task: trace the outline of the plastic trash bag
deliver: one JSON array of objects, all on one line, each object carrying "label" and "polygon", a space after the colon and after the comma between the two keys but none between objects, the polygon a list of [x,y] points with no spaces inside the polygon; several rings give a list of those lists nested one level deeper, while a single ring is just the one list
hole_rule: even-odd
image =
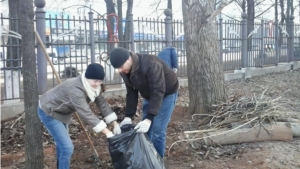
[{"label": "plastic trash bag", "polygon": [[115,169],[165,169],[163,160],[161,156],[157,152],[154,146],[151,142],[146,134],[136,133],[136,130],[133,130],[134,126],[132,125],[125,125],[121,127],[122,133],[111,138],[108,138],[109,148],[110,153],[113,165],[114,165]]}]

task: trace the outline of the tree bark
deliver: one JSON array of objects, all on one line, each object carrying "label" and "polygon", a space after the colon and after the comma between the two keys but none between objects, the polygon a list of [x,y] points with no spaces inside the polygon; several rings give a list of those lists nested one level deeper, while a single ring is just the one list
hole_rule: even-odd
[{"label": "tree bark", "polygon": [[172,4],[172,0],[168,0],[167,7],[169,9],[172,11],[171,20],[173,17],[173,11]]},{"label": "tree bark", "polygon": [[[20,43],[20,39],[13,37],[8,37],[8,42],[7,53],[6,57],[7,55],[6,67],[14,68],[21,67],[21,49],[19,46],[21,42]],[[19,27],[18,29],[19,23],[18,10],[20,2],[20,0],[10,0],[8,1],[9,9],[9,30],[16,32],[19,32]]]},{"label": "tree bark", "polygon": [[[130,35],[131,29],[130,25],[129,18],[130,14],[132,14],[133,4],[133,0],[127,0],[127,6],[126,17],[125,30],[124,35],[124,39],[125,41],[129,41],[130,39]],[[129,49],[129,43],[125,43],[124,48]]]},{"label": "tree bark", "polygon": [[[108,35],[107,40],[109,41],[108,44],[108,53],[110,53],[110,52],[115,46],[115,42],[110,42],[111,36],[115,34],[114,33],[115,17],[111,16],[109,17],[107,17],[107,23],[110,24],[110,31],[108,26],[107,24]],[[112,14],[116,14],[115,9],[115,5],[113,1],[114,0],[105,0],[106,4],[107,15]],[[117,27],[116,29],[118,29]]]},{"label": "tree bark", "polygon": [[219,59],[219,47],[217,27],[216,23],[212,22],[207,22],[207,18],[214,12],[214,1],[200,0],[182,0],[183,16],[186,48],[188,71],[188,84],[190,102],[189,111],[191,114],[198,113],[202,114],[205,113],[211,113],[212,109],[211,106],[214,104],[226,101],[227,97],[224,78],[223,69]]},{"label": "tree bark", "polygon": [[[167,7],[169,9],[172,11],[171,20],[173,17],[173,13],[172,0],[168,0]],[[173,31],[173,26],[171,26],[172,38],[173,41],[175,37],[176,36],[174,30]]]},{"label": "tree bark", "polygon": [[123,12],[122,5],[122,0],[118,0],[117,2],[118,10],[119,23],[118,24],[118,35],[119,41],[126,41],[124,42],[120,42],[119,45],[121,47],[125,47],[123,48],[129,49],[130,31],[130,26],[129,17],[131,13],[132,15],[133,1],[134,0],[127,0],[127,7],[125,23],[124,32],[123,31],[123,19],[122,10]]},{"label": "tree bark", "polygon": [[43,149],[42,142],[43,144],[42,133],[42,129],[41,125],[40,120],[37,114],[38,99],[36,67],[35,45],[34,22],[34,16],[33,5],[32,0],[21,0],[19,9],[18,9],[21,22],[19,26],[22,37],[22,44],[23,66],[23,76],[24,96],[24,100],[25,120],[26,124],[25,129],[25,169],[43,169]]},{"label": "tree bark", "polygon": [[281,12],[281,17],[279,25],[282,25],[280,26],[279,27],[279,42],[278,46],[280,47],[283,43],[283,36],[282,32],[283,30],[283,26],[286,16],[285,18],[284,9],[284,0],[279,0]]},{"label": "tree bark", "polygon": [[122,21],[123,23],[123,16],[122,11],[123,13],[122,4],[122,0],[117,0],[117,11],[119,19],[118,26],[118,38],[120,42],[119,43],[119,47],[124,47],[124,45],[125,43],[121,41],[124,41],[123,34],[123,26]]},{"label": "tree bark", "polygon": [[[255,12],[254,0],[247,0],[247,32],[248,36],[254,29],[254,26]],[[253,45],[252,44],[252,35],[249,39],[248,37],[248,43],[247,41],[248,45],[248,50],[252,50],[250,49]]]}]

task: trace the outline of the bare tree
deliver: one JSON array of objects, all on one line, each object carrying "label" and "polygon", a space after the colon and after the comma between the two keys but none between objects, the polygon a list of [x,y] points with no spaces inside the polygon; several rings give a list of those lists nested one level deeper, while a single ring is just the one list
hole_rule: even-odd
[{"label": "bare tree", "polygon": [[[132,13],[133,5],[133,0],[127,0],[127,7],[125,23],[125,27],[124,29],[123,27],[123,23],[122,25],[123,20],[122,11],[123,11],[122,6],[122,0],[118,0],[117,2],[118,10],[118,16],[120,19],[119,18],[118,29],[118,37],[119,41],[124,41],[128,42],[130,39],[130,25],[129,18]],[[119,45],[120,46],[129,49],[129,43],[124,43],[120,42]],[[123,32],[123,28],[124,30],[124,34]]]},{"label": "bare tree", "polygon": [[123,11],[122,6],[123,5],[122,0],[117,0],[117,10],[118,8],[117,13],[119,18],[118,25],[118,40],[120,41],[119,45],[120,47],[124,47],[124,43],[122,41],[124,40],[123,36],[124,38],[123,33],[123,24],[122,26],[123,18],[123,13],[122,15]]},{"label": "bare tree", "polygon": [[114,27],[116,20],[115,22],[115,17],[113,16],[108,16],[111,14],[116,14],[115,7],[115,2],[114,4],[113,0],[105,0],[106,4],[107,16],[107,21],[108,25],[107,23],[108,37],[107,36],[108,44],[108,50],[109,54],[110,52],[114,47],[115,43],[113,38],[114,34],[115,30],[114,32]]},{"label": "bare tree", "polygon": [[182,0],[182,5],[185,37],[187,58],[187,64],[189,65],[188,74],[188,83],[190,103],[189,108],[189,112],[193,114],[196,113],[211,113],[212,109],[212,105],[218,103],[226,101],[227,97],[224,79],[223,69],[219,59],[220,54],[218,49],[219,49],[217,25],[214,21],[216,16],[227,3],[222,1],[215,11],[215,1],[199,0]]},{"label": "bare tree", "polygon": [[[12,37],[14,38],[8,38],[7,56],[6,67],[14,67],[12,68],[20,67],[21,65],[21,58],[20,49],[19,44],[20,46],[20,41],[18,38]],[[10,31],[19,32],[19,27],[18,29],[19,24],[18,7],[19,9],[20,0],[10,0],[8,1],[9,11],[9,29]]]},{"label": "bare tree", "polygon": [[280,47],[283,43],[283,36],[282,36],[284,21],[285,23],[286,16],[284,12],[284,0],[279,0],[280,7],[281,11],[281,18],[279,24],[279,35],[280,39],[279,37],[279,42],[278,46]]},{"label": "bare tree", "polygon": [[[130,26],[130,22],[126,22],[129,20],[129,16],[132,14],[133,6],[133,0],[127,0],[127,5],[126,18],[125,29],[124,36],[124,40],[129,41],[130,39],[129,35],[130,35],[131,28]],[[124,47],[128,49],[129,47],[129,43],[126,43]]]},{"label": "bare tree", "polygon": [[[242,11],[248,14],[248,18],[247,19],[251,21],[255,19],[256,19],[261,16],[265,13],[269,12],[270,10],[274,5],[274,3],[271,3],[271,4],[266,0],[234,0],[237,5],[241,7]],[[268,6],[266,8],[266,2],[268,2]],[[250,32],[253,30],[249,29],[251,30]],[[261,10],[262,9],[264,10]]]},{"label": "bare tree", "polygon": [[[173,11],[172,6],[172,0],[168,0],[167,8],[170,9],[172,10],[170,11]],[[171,14],[171,18],[174,18],[172,16]]]},{"label": "bare tree", "polygon": [[[249,35],[254,29],[254,25],[255,13],[255,9],[254,0],[247,0],[247,34]],[[250,50],[249,48],[253,47],[252,46],[252,38],[249,38],[247,44],[248,42],[248,50]]]},{"label": "bare tree", "polygon": [[22,50],[21,50],[23,57],[23,76],[24,96],[25,124],[26,122],[25,131],[25,169],[43,169],[43,149],[42,145],[43,141],[42,136],[42,127],[39,119],[37,114],[38,100],[37,81],[36,68],[35,45],[34,19],[33,5],[32,0],[21,0],[18,8],[19,18],[22,22],[21,21],[19,25],[20,31],[22,38]]},{"label": "bare tree", "polygon": [[[117,4],[114,3],[113,0],[105,0],[106,4],[107,11],[107,15],[112,14],[116,14],[115,5],[117,5],[118,13],[118,28],[115,29],[118,29],[118,40],[122,42],[119,43],[119,45],[128,49],[129,47],[129,43],[124,43],[124,41],[129,41],[130,37],[129,38],[130,32],[130,23],[128,22],[130,14],[132,14],[133,2],[133,0],[127,0],[127,5],[126,20],[125,24],[124,33],[123,32],[123,26],[122,21],[123,23],[123,17],[122,12],[123,14],[123,10],[122,8],[123,4],[122,0],[117,0]],[[115,43],[117,42],[111,41],[111,36],[117,36],[115,35],[114,34],[114,26],[116,21],[114,16],[110,16],[107,18],[107,22],[108,20],[110,24],[110,27],[108,27],[108,31],[112,33],[108,35],[108,41],[109,39],[108,48],[108,52],[109,52],[115,47]]]}]

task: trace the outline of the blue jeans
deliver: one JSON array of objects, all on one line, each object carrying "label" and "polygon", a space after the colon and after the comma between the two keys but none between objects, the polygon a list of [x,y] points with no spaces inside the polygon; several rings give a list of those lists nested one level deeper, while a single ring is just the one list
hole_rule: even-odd
[{"label": "blue jeans", "polygon": [[[166,142],[166,133],[167,127],[172,115],[176,102],[178,94],[178,92],[175,93],[170,95],[168,95],[164,97],[160,108],[158,113],[154,118],[152,122],[149,130],[148,133],[147,133],[154,146],[157,151],[161,156],[163,159],[164,155]],[[149,100],[144,100],[143,105],[143,119],[147,118],[146,117],[149,105]]]},{"label": "blue jeans", "polygon": [[60,121],[55,119],[48,115],[39,107],[38,108],[38,114],[42,122],[47,129],[50,134],[53,138],[56,144],[57,167],[59,169],[70,169],[70,162],[74,149],[74,147],[68,132],[68,125],[63,123]]}]

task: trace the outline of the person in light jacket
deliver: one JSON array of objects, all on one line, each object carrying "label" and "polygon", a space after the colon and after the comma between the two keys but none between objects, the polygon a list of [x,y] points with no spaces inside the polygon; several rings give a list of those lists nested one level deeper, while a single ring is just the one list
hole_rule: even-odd
[{"label": "person in light jacket", "polygon": [[[121,133],[119,124],[116,122],[117,116],[112,110],[104,98],[100,93],[101,89],[101,85],[105,75],[103,68],[100,64],[94,63],[89,64],[85,72],[79,76],[71,79],[69,79],[49,90],[47,92],[40,96],[38,110],[38,114],[42,122],[55,141],[56,147],[57,169],[69,169],[71,157],[73,153],[74,147],[68,132],[68,125],[70,124],[73,113],[77,112],[80,117],[86,122],[94,128],[92,128],[96,133],[101,132],[105,134],[107,138],[109,138]],[[101,120],[94,114],[89,105],[89,102],[95,102],[105,121]],[[113,123],[114,129],[114,134],[107,127],[108,123]]]},{"label": "person in light jacket", "polygon": [[134,128],[140,133],[147,133],[154,146],[159,154],[164,157],[166,138],[166,131],[169,123],[177,100],[179,84],[177,77],[173,70],[165,64],[163,60],[154,55],[142,54],[137,54],[121,47],[113,49],[110,54],[110,62],[114,68],[118,69],[125,83],[127,91],[126,100],[125,118],[119,125],[121,126],[132,123],[132,119],[136,112],[139,92],[144,99],[143,104],[143,116],[142,121],[137,124]]},{"label": "person in light jacket", "polygon": [[159,51],[158,57],[162,59],[175,73],[177,73],[178,67],[178,57],[177,52],[175,47],[171,46],[172,47],[168,47],[164,48],[160,53]]}]

